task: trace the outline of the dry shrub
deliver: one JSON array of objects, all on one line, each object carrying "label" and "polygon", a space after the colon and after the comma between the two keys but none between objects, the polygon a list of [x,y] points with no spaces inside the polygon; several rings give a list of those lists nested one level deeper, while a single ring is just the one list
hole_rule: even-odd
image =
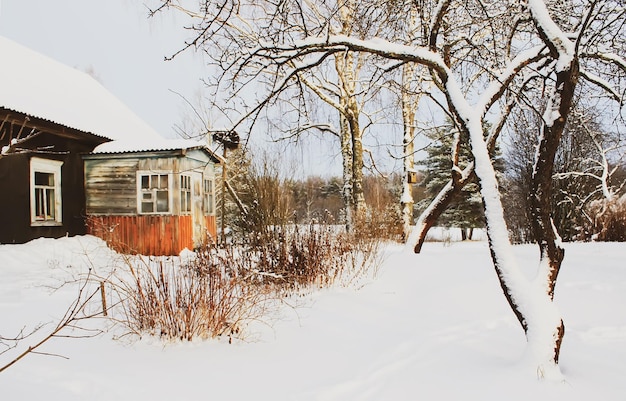
[{"label": "dry shrub", "polygon": [[213,338],[223,336],[243,338],[247,335],[245,329],[250,321],[267,321],[283,299],[294,294],[301,294],[312,289],[334,285],[355,285],[364,278],[374,276],[380,263],[377,258],[379,242],[347,235],[339,226],[311,225],[268,230],[263,241],[255,241],[253,245],[207,245],[196,251],[193,257],[186,261],[181,261],[177,258],[161,258],[127,257],[125,271],[108,280],[119,301],[116,318],[125,329],[125,334],[142,335],[146,333],[168,340],[191,340],[197,338]]},{"label": "dry shrub", "polygon": [[112,287],[121,299],[122,316],[118,319],[124,326],[128,334],[142,335],[146,333],[170,340],[191,340],[195,338],[213,338],[226,335],[230,338],[244,335],[242,331],[244,323],[264,317],[273,303],[272,294],[263,286],[254,284],[254,274],[231,265],[228,261],[228,255],[220,255],[216,249],[208,247],[197,252],[196,257],[183,264],[175,263],[175,259],[148,260],[141,258],[135,258],[127,262],[129,276],[114,283]]},{"label": "dry shrub", "polygon": [[244,332],[250,321],[269,322],[281,301],[295,294],[300,295],[315,288],[337,285],[349,286],[361,283],[363,278],[373,278],[381,261],[377,258],[379,242],[347,235],[340,226],[323,226],[312,224],[308,226],[294,226],[266,231],[263,240],[246,245],[207,245],[195,252],[187,262],[176,258],[160,258],[128,257],[123,274],[119,273],[109,283],[120,302],[115,318],[125,328],[125,334],[141,335],[146,333],[168,340],[191,340],[197,338],[213,338],[223,336],[243,338],[250,333]]},{"label": "dry shrub", "polygon": [[360,239],[376,241],[377,240],[388,240],[397,242],[401,242],[403,233],[402,228],[402,222],[399,209],[396,204],[380,209],[371,208],[362,216],[357,218],[355,222],[355,236]]},{"label": "dry shrub", "polygon": [[335,285],[348,285],[355,280],[355,276],[368,274],[375,275],[379,262],[376,258],[379,243],[377,239],[365,238],[345,233],[342,226],[310,224],[298,226],[276,227],[265,234],[262,240],[254,242],[248,253],[255,268],[264,275],[266,282],[269,282],[282,294]]}]

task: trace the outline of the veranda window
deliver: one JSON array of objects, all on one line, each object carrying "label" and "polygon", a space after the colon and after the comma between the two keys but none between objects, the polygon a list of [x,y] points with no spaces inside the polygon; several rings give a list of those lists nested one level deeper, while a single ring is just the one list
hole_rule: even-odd
[{"label": "veranda window", "polygon": [[204,215],[214,214],[215,210],[214,199],[214,181],[206,178],[203,182],[203,192],[204,200],[203,204],[204,208]]},{"label": "veranda window", "polygon": [[180,175],[180,207],[181,213],[191,213],[191,201],[192,197],[191,188],[191,176],[185,175]]},{"label": "veranda window", "polygon": [[139,188],[138,192],[139,198],[138,204],[139,208],[139,213],[144,214],[169,213],[170,209],[169,195],[170,191],[169,186],[169,175],[166,173],[140,172],[138,174]]}]

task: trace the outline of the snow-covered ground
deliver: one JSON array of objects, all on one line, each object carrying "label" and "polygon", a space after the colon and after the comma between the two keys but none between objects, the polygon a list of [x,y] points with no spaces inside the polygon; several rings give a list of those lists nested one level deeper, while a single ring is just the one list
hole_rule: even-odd
[{"label": "snow-covered ground", "polygon": [[[112,333],[89,339],[53,339],[39,351],[63,356],[30,355],[0,374],[0,398],[4,400],[235,400],[548,400],[626,400],[626,243],[566,244],[566,256],[555,295],[565,320],[566,332],[561,354],[561,369],[566,379],[564,383],[545,382],[520,362],[525,346],[524,335],[503,296],[491,264],[485,241],[461,243],[427,242],[420,256],[405,252],[397,245],[389,245],[377,278],[361,287],[322,290],[300,300],[297,309],[284,308],[281,319],[268,326],[258,323],[248,341],[203,341],[165,345],[154,338],[131,342],[112,339]],[[50,289],[90,268],[101,274],[119,261],[99,240],[89,236],[54,240],[42,239],[23,245],[0,245],[0,336],[14,336],[22,327],[52,321],[62,314],[77,290],[72,284],[54,292]],[[536,246],[516,246],[517,257],[533,271],[537,262]],[[0,366],[6,364],[14,353],[0,354]],[[96,324],[106,327],[104,319]]]}]

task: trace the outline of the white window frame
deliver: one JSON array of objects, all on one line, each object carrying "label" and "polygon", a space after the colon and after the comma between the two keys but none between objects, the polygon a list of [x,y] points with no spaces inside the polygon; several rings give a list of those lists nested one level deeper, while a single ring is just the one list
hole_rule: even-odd
[{"label": "white window frame", "polygon": [[[203,213],[206,215],[215,215],[215,181],[213,178],[209,178],[203,177],[202,187],[203,195]],[[206,183],[209,182],[211,187],[209,191],[206,190]]]},{"label": "white window frame", "polygon": [[[171,172],[163,171],[144,170],[137,172],[137,213],[140,215],[171,215],[173,210],[172,206],[173,196],[173,181]],[[156,190],[152,188],[151,192],[154,197],[152,201],[155,207],[152,212],[143,212],[142,209],[143,197],[144,191],[142,187],[142,176],[153,176],[155,175],[162,176],[164,175],[168,177],[168,183],[167,187],[168,197],[168,211],[156,211],[157,200],[156,195]]]},{"label": "white window frame", "polygon": [[[62,225],[62,197],[61,174],[62,161],[46,159],[35,157],[30,158],[30,202],[31,226],[58,226]],[[54,191],[54,216],[44,216],[42,217],[37,215],[37,188],[47,191],[50,187],[35,184],[35,173],[53,174],[54,183],[52,187]],[[47,196],[42,197],[46,206],[47,204]],[[43,206],[48,210],[50,208]]]},{"label": "white window frame", "polygon": [[[179,174],[179,194],[180,200],[179,205],[180,215],[188,215],[192,213],[193,205],[193,191],[192,176],[189,174]],[[189,185],[187,188],[183,188],[183,180],[187,180]],[[188,209],[183,208],[185,205]]]}]

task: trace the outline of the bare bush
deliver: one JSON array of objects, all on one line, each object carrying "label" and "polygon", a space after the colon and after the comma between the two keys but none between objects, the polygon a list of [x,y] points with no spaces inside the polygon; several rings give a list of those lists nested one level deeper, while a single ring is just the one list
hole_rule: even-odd
[{"label": "bare bush", "polygon": [[125,334],[152,335],[168,340],[187,340],[222,337],[246,339],[248,322],[257,321],[268,323],[283,300],[292,295],[331,285],[351,285],[360,282],[361,278],[375,275],[380,262],[377,258],[379,241],[359,239],[340,232],[343,227],[312,224],[308,226],[291,226],[264,231],[262,239],[246,245],[223,244],[219,246],[209,244],[200,249],[188,261],[180,261],[175,258],[158,258],[128,257],[126,264],[126,274],[118,274],[109,281],[120,303],[114,318],[125,328]]},{"label": "bare bush", "polygon": [[248,254],[253,255],[255,267],[275,286],[276,290],[282,293],[291,293],[312,288],[328,287],[336,284],[345,285],[353,280],[356,275],[374,274],[379,264],[375,257],[378,251],[379,240],[353,235],[345,232],[342,226],[312,224],[307,225],[289,226],[275,229],[261,241],[255,243]]},{"label": "bare bush", "polygon": [[118,319],[124,326],[129,334],[141,335],[146,333],[170,340],[191,340],[195,338],[213,338],[225,335],[232,339],[232,336],[242,335],[243,322],[263,318],[272,300],[272,295],[265,287],[252,284],[255,280],[254,273],[241,269],[229,262],[234,255],[208,247],[198,251],[195,258],[183,264],[177,263],[172,259],[151,260],[142,258],[136,258],[127,262],[130,278],[120,279],[112,285],[114,292],[123,300],[121,304],[122,314]]}]

